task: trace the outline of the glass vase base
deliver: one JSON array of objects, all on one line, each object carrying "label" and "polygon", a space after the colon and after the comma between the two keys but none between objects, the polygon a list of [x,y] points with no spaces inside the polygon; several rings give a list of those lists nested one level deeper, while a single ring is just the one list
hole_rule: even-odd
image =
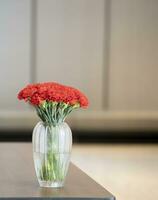
[{"label": "glass vase base", "polygon": [[64,182],[62,181],[51,182],[47,181],[39,181],[40,188],[41,187],[54,188],[60,188],[64,186]]}]

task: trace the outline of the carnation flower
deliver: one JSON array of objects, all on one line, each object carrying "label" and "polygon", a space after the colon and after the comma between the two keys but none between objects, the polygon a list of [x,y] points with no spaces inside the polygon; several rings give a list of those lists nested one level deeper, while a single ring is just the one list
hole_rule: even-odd
[{"label": "carnation flower", "polygon": [[72,87],[66,86],[58,83],[52,82],[48,82],[46,83],[42,83],[30,84],[20,91],[18,95],[18,99],[21,100],[28,102],[36,108],[37,112],[37,113],[42,120],[43,121],[48,123],[52,123],[55,125],[60,122],[64,121],[66,117],[70,112],[76,108],[82,107],[85,108],[88,106],[88,100],[86,96],[83,93],[76,89]]}]

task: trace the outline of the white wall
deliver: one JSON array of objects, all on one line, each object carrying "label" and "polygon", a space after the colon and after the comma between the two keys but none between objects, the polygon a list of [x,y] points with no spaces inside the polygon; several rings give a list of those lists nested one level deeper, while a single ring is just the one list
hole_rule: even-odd
[{"label": "white wall", "polygon": [[95,0],[65,0],[67,1],[59,0],[38,0],[37,20],[37,81],[55,81],[70,85],[77,87],[87,94],[91,102],[91,109],[101,110],[102,106],[102,100],[103,66],[103,55],[104,37],[103,33],[104,27],[104,0],[97,1]]},{"label": "white wall", "polygon": [[17,96],[18,90],[30,81],[30,0],[0,0],[0,111],[23,109],[27,109],[26,105],[22,107],[17,100]]},{"label": "white wall", "polygon": [[87,94],[90,100],[90,107],[86,112],[79,111],[73,114],[69,121],[75,128],[108,129],[142,129],[149,128],[158,129],[158,96],[156,92],[158,83],[158,47],[157,43],[158,27],[158,0],[152,0],[85,0],[36,0],[32,1],[26,0],[0,0],[0,29],[1,39],[0,51],[1,81],[0,88],[1,92],[0,117],[0,127],[6,128],[15,126],[24,127],[32,127],[36,121],[35,114],[30,111],[22,112],[28,107],[16,100],[16,94],[19,88],[31,81],[55,81],[70,85],[77,87]]},{"label": "white wall", "polygon": [[118,0],[111,0],[111,23],[110,36],[109,71],[109,110],[129,111],[133,110],[138,111],[153,111],[158,110],[158,95],[157,91],[158,87],[158,0]]}]

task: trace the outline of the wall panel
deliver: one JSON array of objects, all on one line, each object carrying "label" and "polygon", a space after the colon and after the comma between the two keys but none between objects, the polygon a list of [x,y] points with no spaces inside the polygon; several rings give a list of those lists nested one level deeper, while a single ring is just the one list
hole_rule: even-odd
[{"label": "wall panel", "polygon": [[109,110],[114,111],[112,110],[127,111],[127,112],[134,111],[145,111],[149,110],[153,111],[158,110],[158,95],[157,91],[158,81],[158,16],[158,1],[154,0],[118,0],[112,0],[111,3],[110,27],[111,27],[110,31],[109,64]]},{"label": "wall panel", "polygon": [[76,86],[77,87],[87,94],[91,102],[91,109],[96,110],[102,109],[103,94],[102,90],[103,78],[103,61],[104,35],[104,1],[90,0],[65,0],[67,1],[59,0],[39,0],[37,3],[37,70],[37,81],[55,81],[70,85]]},{"label": "wall panel", "polygon": [[27,109],[27,106],[20,104],[17,100],[17,94],[18,90],[30,81],[30,1],[20,0],[0,0],[0,111],[7,111],[16,110],[20,108]]}]

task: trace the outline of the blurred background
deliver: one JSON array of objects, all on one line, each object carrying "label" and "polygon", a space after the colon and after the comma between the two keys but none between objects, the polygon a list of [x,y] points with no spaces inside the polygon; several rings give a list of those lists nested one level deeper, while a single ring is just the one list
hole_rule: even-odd
[{"label": "blurred background", "polygon": [[[29,83],[48,81],[54,81],[77,87],[87,95],[90,101],[90,109],[77,111],[68,118],[68,122],[72,128],[75,144],[72,158],[77,164],[120,199],[134,199],[141,198],[148,199],[152,197],[143,189],[139,189],[140,185],[146,182],[148,190],[152,190],[154,197],[158,197],[156,190],[158,185],[155,179],[158,174],[156,167],[158,167],[158,150],[157,146],[158,136],[158,94],[157,90],[158,80],[158,0],[152,0],[31,0],[0,0],[0,116],[0,141],[31,141],[32,130],[38,120],[34,110],[24,103],[17,100],[17,94],[19,90]],[[87,165],[84,160],[89,158]],[[84,157],[85,151],[89,152]],[[126,187],[131,188],[127,192]],[[97,171],[103,172],[99,175]],[[149,143],[145,145],[141,143]]]}]

